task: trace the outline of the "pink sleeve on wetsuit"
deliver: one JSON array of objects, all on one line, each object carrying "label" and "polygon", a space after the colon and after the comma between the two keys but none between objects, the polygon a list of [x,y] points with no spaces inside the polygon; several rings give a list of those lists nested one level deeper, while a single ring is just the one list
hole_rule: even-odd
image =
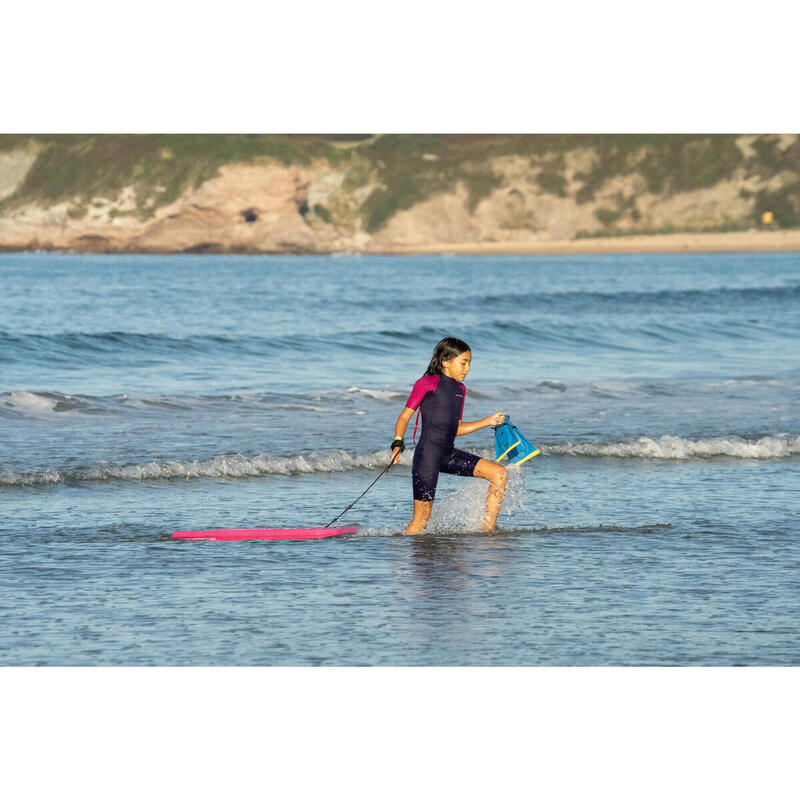
[{"label": "pink sleeve on wetsuit", "polygon": [[406,408],[417,409],[425,395],[430,391],[436,390],[439,380],[439,376],[433,376],[425,375],[415,383],[406,405]]}]

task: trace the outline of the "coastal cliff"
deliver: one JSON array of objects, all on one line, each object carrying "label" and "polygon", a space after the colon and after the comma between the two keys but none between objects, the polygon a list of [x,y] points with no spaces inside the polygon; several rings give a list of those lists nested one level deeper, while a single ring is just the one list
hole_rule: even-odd
[{"label": "coastal cliff", "polygon": [[0,135],[0,249],[105,252],[323,253],[328,252],[405,252],[473,248],[542,249],[569,241],[582,251],[600,237],[631,241],[640,236],[800,228],[800,135],[774,135],[253,135]]}]

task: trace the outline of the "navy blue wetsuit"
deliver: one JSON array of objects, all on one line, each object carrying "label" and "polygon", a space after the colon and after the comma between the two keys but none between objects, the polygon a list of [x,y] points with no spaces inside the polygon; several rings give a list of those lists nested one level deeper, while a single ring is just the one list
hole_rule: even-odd
[{"label": "navy blue wetsuit", "polygon": [[415,500],[433,501],[440,472],[465,476],[472,476],[480,457],[454,448],[454,441],[462,415],[466,392],[464,384],[444,375],[424,376],[416,382],[405,407],[413,409],[421,408],[422,431],[413,456],[412,469],[413,496]]}]

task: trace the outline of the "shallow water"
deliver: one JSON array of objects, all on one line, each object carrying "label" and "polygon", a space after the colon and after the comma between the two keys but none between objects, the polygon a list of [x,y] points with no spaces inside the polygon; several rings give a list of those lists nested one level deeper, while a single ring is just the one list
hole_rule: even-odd
[{"label": "shallow water", "polygon": [[[1,664],[252,665],[442,665],[799,664],[800,400],[800,258],[797,254],[457,257],[333,257],[99,256],[3,253],[0,262],[0,651]],[[401,535],[410,513],[410,451],[340,522],[360,528],[356,536],[320,541],[215,543],[172,541],[173,530],[221,527],[289,527],[325,525],[363,491],[385,463],[396,416],[442,335],[458,335],[474,348],[465,412],[467,420],[505,409],[543,454],[513,472],[498,534],[478,534],[485,488],[480,480],[442,476],[430,532],[421,538]],[[492,433],[486,429],[459,440],[459,446],[491,457]]]}]

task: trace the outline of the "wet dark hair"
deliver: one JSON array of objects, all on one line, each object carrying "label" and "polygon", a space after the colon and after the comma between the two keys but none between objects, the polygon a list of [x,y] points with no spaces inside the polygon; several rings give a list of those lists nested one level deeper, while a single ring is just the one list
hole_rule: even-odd
[{"label": "wet dark hair", "polygon": [[445,337],[436,346],[428,368],[424,374],[427,375],[443,375],[442,362],[450,360],[472,349],[464,341],[453,337]]}]

